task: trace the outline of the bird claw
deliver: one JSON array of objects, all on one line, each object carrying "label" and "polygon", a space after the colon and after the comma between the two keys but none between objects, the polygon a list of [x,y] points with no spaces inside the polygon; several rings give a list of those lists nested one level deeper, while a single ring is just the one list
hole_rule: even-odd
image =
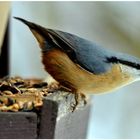
[{"label": "bird claw", "polygon": [[84,94],[80,93],[75,93],[74,96],[75,104],[74,102],[71,106],[72,110],[73,113],[77,108],[77,107],[81,100],[82,101],[84,102],[84,106],[87,104],[86,97]]}]

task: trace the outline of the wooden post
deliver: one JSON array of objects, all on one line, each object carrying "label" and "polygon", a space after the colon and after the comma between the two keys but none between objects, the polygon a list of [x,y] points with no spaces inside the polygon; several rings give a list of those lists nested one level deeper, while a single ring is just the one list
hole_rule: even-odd
[{"label": "wooden post", "polygon": [[83,100],[80,101],[78,107],[78,109],[73,112],[71,112],[71,105],[75,103],[74,96],[72,93],[62,92],[63,91],[60,91],[53,93],[52,96],[51,96],[45,100],[44,99],[44,104],[42,110],[40,122],[39,133],[39,138],[43,138],[43,139],[47,138],[52,139],[52,138],[57,139],[85,139],[86,137],[88,123],[90,110],[90,102],[88,99],[87,105],[84,105],[84,104]]},{"label": "wooden post", "polygon": [[1,78],[8,75],[9,73],[9,53],[8,55],[9,51],[9,16],[10,2],[0,2],[0,78]]},{"label": "wooden post", "polygon": [[58,110],[58,104],[55,102],[50,100],[46,100],[44,106],[43,111],[41,117],[40,127],[39,132],[39,138],[48,139],[85,139],[87,134],[87,129],[89,117],[90,105],[89,103],[86,107],[82,108],[84,109],[79,109],[72,113],[72,112],[67,113],[64,115],[61,114],[62,112],[59,114]]},{"label": "wooden post", "polygon": [[60,91],[58,91],[53,93],[45,98],[44,97],[44,101],[42,109],[40,113],[30,112],[0,112],[0,138],[6,138],[4,139],[14,138],[18,138],[23,139],[28,138],[51,139],[82,139],[86,138],[87,129],[89,117],[90,107],[90,103],[89,99],[87,105],[84,105],[83,101],[81,100],[78,105],[78,108],[73,112],[71,112],[71,105],[75,103],[74,97],[75,96],[71,93]]},{"label": "wooden post", "polygon": [[1,48],[3,41],[5,32],[7,25],[8,18],[9,16],[10,2],[2,2],[1,0],[0,5],[0,48]]},{"label": "wooden post", "polygon": [[28,138],[28,139],[32,138],[33,139],[37,138],[37,132],[36,134],[37,128],[37,117],[36,113],[30,112],[31,113],[27,112],[20,112],[16,113],[12,112],[1,112],[0,115],[0,139],[23,139]]}]

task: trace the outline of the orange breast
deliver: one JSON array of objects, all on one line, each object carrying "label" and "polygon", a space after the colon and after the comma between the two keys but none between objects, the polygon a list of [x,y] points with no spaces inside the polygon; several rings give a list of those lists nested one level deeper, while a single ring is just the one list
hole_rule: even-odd
[{"label": "orange breast", "polygon": [[128,83],[132,80],[132,77],[126,73],[122,73],[120,66],[116,64],[117,65],[112,66],[112,69],[108,72],[100,75],[96,75],[89,72],[83,69],[79,66],[77,65],[73,62],[69,58],[65,53],[57,49],[54,49],[50,51],[43,54],[43,58],[42,61],[45,66],[45,68],[49,74],[51,74],[53,78],[59,82],[59,83],[68,88],[70,88],[77,91],[77,92],[92,93],[102,93],[110,91]]}]

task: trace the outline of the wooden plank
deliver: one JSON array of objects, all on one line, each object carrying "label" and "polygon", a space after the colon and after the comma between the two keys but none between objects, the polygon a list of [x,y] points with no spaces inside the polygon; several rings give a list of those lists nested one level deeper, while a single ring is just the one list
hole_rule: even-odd
[{"label": "wooden plank", "polygon": [[84,100],[79,100],[79,105],[78,103],[77,109],[72,112],[72,107],[75,102],[74,94],[68,92],[62,91],[59,90],[49,94],[43,101],[43,106],[41,110],[41,113],[40,110],[37,114],[34,112],[0,112],[0,138],[4,138],[10,139],[8,138],[14,139],[12,138],[18,139],[16,138],[24,139],[28,138],[28,139],[33,138],[54,139],[52,138],[59,139],[82,139],[86,138],[87,129],[89,116],[90,108],[90,102],[88,99],[86,105],[84,104]]},{"label": "wooden plank", "polygon": [[71,112],[71,104],[73,104],[75,100],[73,94],[64,92],[61,91],[61,92],[52,93],[54,94],[49,98],[47,98],[44,102],[41,115],[40,121],[39,134],[39,138],[48,139],[48,138],[51,139],[53,138],[58,139],[82,139],[86,138],[87,129],[89,116],[90,108],[90,103],[89,99],[88,102],[86,106],[85,107],[82,101],[79,104],[79,105],[78,109],[73,112]]},{"label": "wooden plank", "polygon": [[3,139],[22,139],[29,138],[27,139],[32,138],[37,138],[37,117],[36,113],[30,112],[0,112],[0,138]]},{"label": "wooden plank", "polygon": [[55,133],[54,138],[59,139],[85,139],[87,135],[87,130],[89,118],[90,107],[89,103],[85,108],[81,109],[78,110],[72,113],[70,113],[65,116],[57,121],[55,128]]},{"label": "wooden plank", "polygon": [[38,138],[43,139],[50,139],[54,138],[54,136],[56,121],[57,117],[58,105],[57,103],[51,100],[44,100],[44,102],[41,115],[40,119],[40,123],[39,132]]}]

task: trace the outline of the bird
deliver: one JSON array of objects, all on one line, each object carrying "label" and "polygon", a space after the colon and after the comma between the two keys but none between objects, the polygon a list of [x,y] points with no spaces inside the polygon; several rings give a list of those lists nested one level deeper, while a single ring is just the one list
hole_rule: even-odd
[{"label": "bird", "polygon": [[136,81],[140,80],[140,59],[134,56],[124,53],[114,51],[103,47],[89,40],[70,33],[54,29],[46,28],[37,24],[24,19],[19,17],[13,17],[27,25],[37,40],[41,49],[42,58],[42,62],[46,71],[61,85],[69,89],[74,93],[76,102],[74,108],[75,109],[78,103],[79,98],[81,97],[84,99],[87,94],[99,94],[108,93],[123,87],[132,83]]}]

